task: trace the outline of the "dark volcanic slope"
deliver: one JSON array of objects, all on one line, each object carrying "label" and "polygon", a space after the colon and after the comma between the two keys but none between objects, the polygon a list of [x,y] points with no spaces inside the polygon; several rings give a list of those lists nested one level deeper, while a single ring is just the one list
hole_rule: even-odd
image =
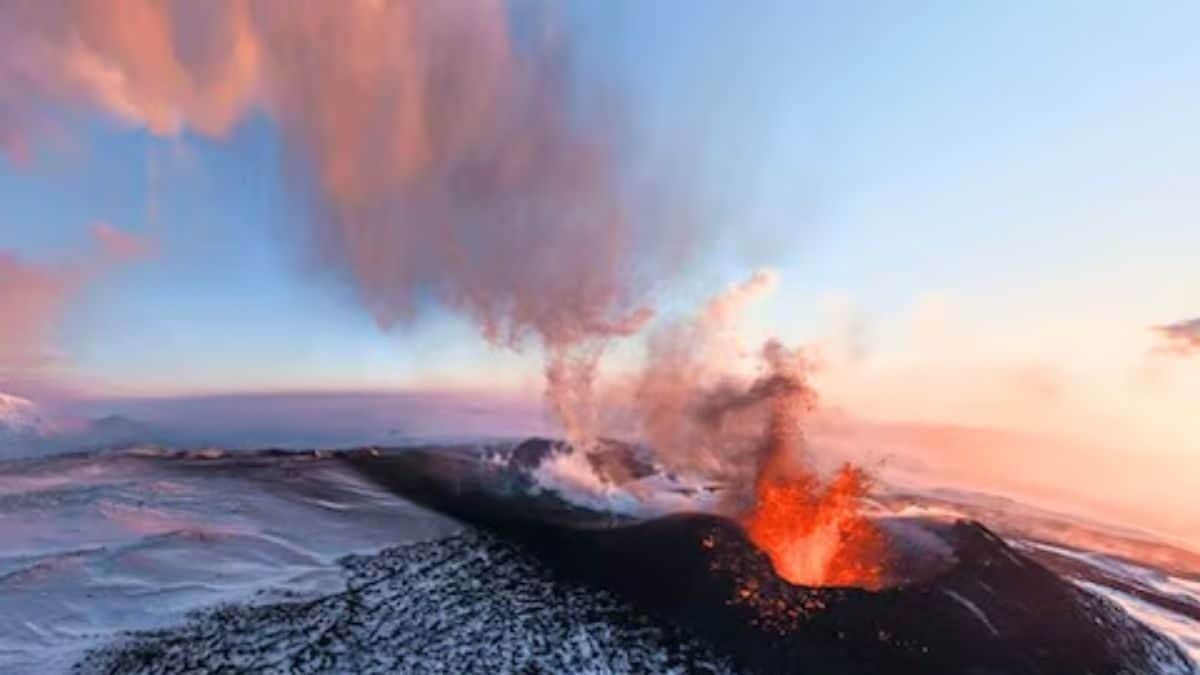
[{"label": "dark volcanic slope", "polygon": [[483,462],[468,453],[411,451],[400,453],[351,452],[341,458],[368,478],[413,501],[479,527],[460,536],[348,559],[349,590],[321,599],[219,609],[196,617],[182,628],[138,634],[89,655],[76,673],[291,672],[300,673],[473,672],[708,672],[920,675],[1190,675],[1196,669],[1174,643],[1131,618],[1115,604],[1084,591],[1013,548],[978,523],[906,521],[896,531],[919,540],[933,539],[953,555],[945,566],[879,593],[847,588],[805,588],[781,580],[735,522],[713,515],[687,514],[642,521],[620,519],[572,506],[552,494],[532,490],[526,473],[491,459]]},{"label": "dark volcanic slope", "polygon": [[930,577],[879,592],[845,588],[804,588],[782,581],[736,523],[713,515],[687,514],[634,523],[613,523],[577,510],[550,495],[521,491],[521,478],[505,468],[435,453],[411,452],[398,455],[353,454],[346,457],[363,474],[410,499],[485,528],[519,544],[561,576],[615,593],[640,609],[693,631],[733,660],[739,670],[754,672],[908,673],[994,675],[1019,675],[1193,673],[1194,667],[1176,644],[1133,619],[1115,604],[1084,591],[1018,551],[977,523],[918,523],[925,537],[934,537],[953,553],[953,563]]},{"label": "dark volcanic slope", "polygon": [[230,606],[199,615],[181,628],[136,634],[115,645],[96,651],[75,667],[74,673],[522,673],[731,672],[712,652],[680,630],[649,619],[610,595],[558,580],[525,553],[486,534],[470,531],[452,538],[391,549],[379,555],[346,558],[350,578],[347,591],[319,599],[258,606]]}]

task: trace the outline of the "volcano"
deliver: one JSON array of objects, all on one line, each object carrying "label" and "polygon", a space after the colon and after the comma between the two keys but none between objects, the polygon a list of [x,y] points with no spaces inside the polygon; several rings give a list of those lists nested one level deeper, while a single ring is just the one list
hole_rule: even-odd
[{"label": "volcano", "polygon": [[974,521],[897,518],[880,521],[888,540],[890,578],[882,589],[799,586],[782,579],[737,521],[707,513],[683,513],[642,520],[580,507],[554,493],[536,489],[530,476],[528,444],[516,464],[480,459],[473,454],[416,449],[393,455],[360,450],[342,457],[364,477],[416,503],[474,525],[524,548],[560,576],[616,594],[641,610],[690,631],[730,659],[743,672],[929,673],[933,674],[1192,673],[1195,667],[1176,644],[1134,619],[1116,605],[1070,583]]}]

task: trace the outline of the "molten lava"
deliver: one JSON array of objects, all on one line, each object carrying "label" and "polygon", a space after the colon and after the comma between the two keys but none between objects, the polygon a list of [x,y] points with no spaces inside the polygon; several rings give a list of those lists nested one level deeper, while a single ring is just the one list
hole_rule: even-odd
[{"label": "molten lava", "polygon": [[815,405],[815,392],[806,384],[802,361],[777,344],[768,344],[764,354],[772,374],[760,387],[769,402],[769,420],[755,480],[755,503],[742,518],[749,538],[768,555],[778,575],[791,583],[810,586],[854,586],[878,590],[883,584],[885,547],[881,531],[861,510],[861,500],[869,492],[871,481],[864,471],[847,463],[831,478],[825,481],[804,463],[805,442],[801,429],[802,415]]},{"label": "molten lava", "polygon": [[777,573],[791,583],[810,586],[854,586],[878,590],[883,584],[883,538],[875,524],[860,512],[859,502],[869,489],[869,480],[861,469],[846,465],[830,480],[824,483],[814,474],[805,471],[792,476],[767,474],[760,476],[756,486],[756,504],[746,515],[743,522],[752,541],[768,555]]}]

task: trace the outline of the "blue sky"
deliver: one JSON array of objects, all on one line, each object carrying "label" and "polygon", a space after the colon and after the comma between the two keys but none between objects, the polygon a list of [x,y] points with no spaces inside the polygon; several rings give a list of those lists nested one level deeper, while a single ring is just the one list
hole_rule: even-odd
[{"label": "blue sky", "polygon": [[[930,296],[953,298],[955,323],[999,353],[1034,359],[1073,354],[1084,369],[1114,356],[1084,336],[1178,319],[1195,310],[1200,240],[1200,133],[1200,50],[1194,38],[1200,7],[1191,2],[1121,3],[733,3],[680,1],[570,4],[565,14],[584,80],[619,90],[639,138],[689,183],[690,207],[706,235],[695,259],[664,300],[681,308],[763,264],[779,268],[784,286],[759,317],[765,329],[802,341],[825,329],[827,297],[845,298],[869,325],[875,352],[903,354],[902,334],[915,308]],[[190,134],[166,139],[97,115],[79,114],[65,143],[44,147],[29,167],[0,161],[0,246],[35,260],[53,259],[85,245],[87,224],[101,219],[158,241],[158,256],[123,268],[80,298],[56,337],[75,374],[96,388],[135,393],[413,387],[433,384],[537,386],[538,360],[483,347],[468,323],[435,310],[406,329],[382,334],[340,281],[307,255],[293,222],[306,216],[287,196],[276,129],[264,118],[249,119],[221,141]]]}]

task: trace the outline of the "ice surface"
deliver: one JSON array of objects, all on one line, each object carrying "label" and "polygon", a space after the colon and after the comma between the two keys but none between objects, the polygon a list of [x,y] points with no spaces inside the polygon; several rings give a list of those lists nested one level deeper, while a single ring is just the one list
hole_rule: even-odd
[{"label": "ice surface", "polygon": [[0,463],[0,628],[0,672],[62,671],[85,649],[121,631],[177,623],[190,611],[220,602],[247,599],[260,590],[279,587],[316,594],[342,587],[343,573],[336,560],[343,555],[455,532],[458,526],[368,485],[334,462],[302,456],[258,458],[218,455],[161,456],[157,453],[108,453]]}]

